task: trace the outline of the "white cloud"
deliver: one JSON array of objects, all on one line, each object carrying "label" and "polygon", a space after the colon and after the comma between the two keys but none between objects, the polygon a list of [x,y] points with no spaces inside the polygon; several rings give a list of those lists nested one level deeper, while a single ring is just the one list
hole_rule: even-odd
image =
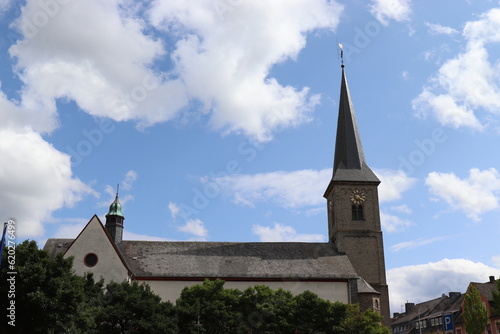
[{"label": "white cloud", "polygon": [[402,21],[408,20],[411,13],[411,0],[372,0],[372,4],[370,6],[370,11],[377,19],[381,24],[385,25],[389,25],[389,20]]},{"label": "white cloud", "polygon": [[391,232],[402,231],[415,224],[411,221],[382,211],[380,213],[381,226],[388,232]]},{"label": "white cloud", "polygon": [[394,206],[388,207],[389,210],[403,213],[410,214],[412,213],[412,210],[407,205],[403,204],[404,205]]},{"label": "white cloud", "polygon": [[415,110],[417,110],[417,115],[425,118],[429,112],[433,114],[440,124],[455,128],[464,127],[468,127],[479,130],[483,130],[483,127],[471,109],[467,105],[461,104],[457,104],[457,101],[452,96],[444,94],[436,95],[431,92],[427,87],[418,97],[412,101],[412,105]]},{"label": "white cloud", "polygon": [[154,241],[171,241],[173,240],[169,239],[153,236],[141,234],[139,234],[129,231],[126,229],[124,229],[123,234],[123,240],[135,240]]},{"label": "white cloud", "polygon": [[254,234],[258,235],[261,242],[320,242],[325,241],[324,235],[318,234],[299,234],[293,227],[279,224],[275,223],[273,227],[264,226],[260,225],[253,225],[252,230]]},{"label": "white cloud", "polygon": [[180,213],[180,209],[178,205],[176,203],[170,202],[169,201],[168,207],[170,211],[172,218],[176,218],[179,214]]},{"label": "white cloud", "polygon": [[[293,208],[316,207],[325,205],[324,192],[332,176],[330,168],[319,170],[280,171],[267,173],[253,174],[241,174],[212,178],[207,176],[202,178],[203,183],[213,182],[220,189],[231,195],[235,203],[252,207],[261,202],[273,202],[285,208]],[[395,201],[401,198],[402,193],[410,189],[416,179],[409,177],[402,171],[384,169],[375,171],[381,182],[379,189],[379,202]]]},{"label": "white cloud", "polygon": [[64,207],[70,207],[82,199],[84,195],[90,194],[97,195],[93,190],[78,179],[73,177],[71,170],[70,157],[58,151],[38,134],[28,129],[23,130],[0,129],[0,154],[3,162],[0,166],[0,211],[5,215],[2,219],[15,218],[17,222],[17,232],[19,236],[32,237],[40,236],[44,233],[43,222],[49,220],[52,212]]},{"label": "white cloud", "polygon": [[428,27],[431,34],[440,34],[451,35],[460,33],[456,30],[456,29],[438,24],[435,24],[427,22],[424,24]]},{"label": "white cloud", "polygon": [[491,260],[494,265],[498,268],[500,268],[500,255],[498,256],[491,257],[493,258]]},{"label": "white cloud", "polygon": [[493,210],[498,208],[498,196],[500,193],[500,176],[496,169],[492,168],[482,171],[476,168],[469,170],[469,177],[465,179],[461,179],[453,173],[442,173],[434,172],[430,173],[426,179],[426,184],[429,188],[430,192],[446,202],[455,210],[461,210],[469,217],[477,221],[480,220],[480,215],[487,211]]},{"label": "white cloud", "polygon": [[387,278],[390,291],[391,310],[395,311],[399,311],[401,305],[404,305],[407,301],[417,303],[440,297],[442,293],[447,293],[452,291],[465,292],[470,282],[487,282],[491,275],[500,276],[500,269],[490,267],[482,263],[474,262],[464,259],[444,259],[440,261],[426,264],[408,266],[387,270]]},{"label": "white cloud", "polygon": [[133,183],[137,180],[137,176],[138,176],[137,172],[133,170],[129,170],[126,174],[124,180],[122,180],[121,184],[123,189],[128,190],[132,189],[133,185]]},{"label": "white cloud", "polygon": [[177,230],[183,232],[194,235],[195,236],[197,240],[205,240],[208,235],[208,231],[205,227],[203,222],[199,219],[193,219],[188,221],[183,225],[178,227]]},{"label": "white cloud", "polygon": [[[127,2],[119,0],[105,1],[73,1],[47,8],[40,1],[29,0],[23,8],[21,15],[15,25],[25,37],[10,48],[10,53],[17,61],[16,67],[25,86],[22,93],[22,102],[26,109],[40,111],[48,118],[56,118],[55,99],[66,98],[73,100],[84,110],[92,115],[108,117],[118,121],[136,119],[143,125],[147,125],[171,119],[187,102],[187,96],[182,85],[178,79],[168,79],[166,73],[158,73],[152,70],[152,64],[165,54],[163,43],[144,34],[145,23],[141,18],[133,16]],[[52,131],[57,124],[53,121],[45,121],[43,125],[34,129],[38,131]]]},{"label": "white cloud", "polygon": [[449,238],[448,236],[446,237],[440,237],[425,239],[419,239],[410,241],[402,242],[401,242],[390,247],[391,251],[396,252],[400,252],[398,251],[412,249],[422,247],[427,245],[430,244],[444,240]]},{"label": "white cloud", "polygon": [[0,0],[0,15],[1,15],[9,9],[11,5],[12,1],[13,0]]},{"label": "white cloud", "polygon": [[251,175],[245,175],[243,174],[214,179],[217,184],[222,184],[226,190],[234,195],[234,201],[237,203],[252,206],[259,202],[265,202],[272,201],[286,208],[295,208],[309,206],[325,205],[325,200],[322,196],[331,177],[332,169],[324,169],[322,170],[302,170],[289,172],[285,171],[281,171]]},{"label": "white cloud", "polygon": [[404,171],[399,170],[379,169],[375,169],[374,171],[380,180],[381,182],[379,186],[379,199],[381,203],[386,202],[398,200],[402,198],[402,193],[410,189],[415,183],[416,179],[408,176]]},{"label": "white cloud", "polygon": [[289,59],[295,59],[306,43],[306,33],[319,28],[333,29],[337,26],[342,8],[336,1],[312,0],[299,0],[295,1],[279,0],[270,2],[263,0],[224,3],[222,8],[210,0],[200,0],[195,2],[177,1],[155,1],[150,12],[151,23],[156,27],[177,34],[176,48],[172,55],[178,72],[191,97],[202,102],[206,113],[211,112],[211,123],[214,128],[227,132],[242,132],[259,140],[269,139],[273,131],[279,128],[297,125],[309,118],[308,114],[318,101],[318,96],[309,96],[308,89],[283,86],[277,82],[275,78],[269,77],[269,70],[276,64]]},{"label": "white cloud", "polygon": [[[51,132],[57,127],[56,99],[64,98],[75,101],[81,109],[93,115],[107,117],[118,121],[137,120],[139,128],[170,120],[176,116],[193,117],[182,112],[192,101],[203,106],[196,114],[204,117],[208,114],[212,127],[223,132],[241,132],[260,141],[271,139],[273,132],[280,128],[294,126],[308,120],[310,112],[319,101],[319,96],[309,94],[308,87],[283,86],[268,74],[274,65],[296,57],[306,44],[306,34],[317,29],[335,29],[343,7],[334,1],[317,0],[277,1],[270,2],[263,0],[239,3],[229,2],[224,9],[208,0],[186,1],[153,1],[147,5],[147,20],[142,18],[143,12],[132,3],[124,0],[96,1],[70,1],[47,8],[38,0],[28,0],[15,24],[24,37],[9,49],[11,56],[17,60],[16,69],[24,85],[20,104],[30,113],[39,112],[40,123],[34,125],[37,132]],[[158,29],[155,38],[148,31],[153,27]]]},{"label": "white cloud", "polygon": [[489,44],[500,43],[500,8],[495,8],[482,15],[480,19],[476,21],[467,22],[463,31],[463,35],[467,42],[465,51],[448,60],[442,65],[437,74],[429,80],[429,84],[424,87],[422,93],[412,101],[413,108],[419,116],[433,115],[442,125],[456,127],[467,127],[478,130],[484,129],[484,124],[477,118],[480,112],[498,115],[500,108],[500,89],[499,85],[500,71],[500,66],[489,61]]}]

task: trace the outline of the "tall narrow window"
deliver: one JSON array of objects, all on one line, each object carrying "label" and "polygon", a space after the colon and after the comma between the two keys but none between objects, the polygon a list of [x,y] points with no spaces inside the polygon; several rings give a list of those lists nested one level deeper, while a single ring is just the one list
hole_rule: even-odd
[{"label": "tall narrow window", "polygon": [[353,204],[352,207],[352,220],[364,220],[363,207],[363,205],[359,205]]}]

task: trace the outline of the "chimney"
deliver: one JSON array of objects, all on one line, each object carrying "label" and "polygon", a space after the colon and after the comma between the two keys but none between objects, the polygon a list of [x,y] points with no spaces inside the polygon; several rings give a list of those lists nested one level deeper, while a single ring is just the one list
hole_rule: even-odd
[{"label": "chimney", "polygon": [[450,304],[452,304],[461,296],[461,292],[449,292]]},{"label": "chimney", "polygon": [[412,303],[407,302],[406,304],[405,302],[405,311],[407,314],[412,310],[415,305],[416,304]]},{"label": "chimney", "polygon": [[400,313],[399,312],[395,312],[394,311],[393,316],[394,319],[399,317]]},{"label": "chimney", "polygon": [[489,276],[489,282],[491,283],[495,283],[495,276]]}]

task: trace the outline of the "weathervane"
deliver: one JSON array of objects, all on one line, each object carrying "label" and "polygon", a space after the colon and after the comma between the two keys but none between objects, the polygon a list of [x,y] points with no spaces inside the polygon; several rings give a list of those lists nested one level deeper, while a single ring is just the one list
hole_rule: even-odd
[{"label": "weathervane", "polygon": [[338,47],[340,52],[341,66],[343,69],[344,67],[344,62],[343,49],[343,45],[340,43],[338,43]]},{"label": "weathervane", "polygon": [[119,190],[119,184],[117,184],[116,193],[117,197],[118,196]]}]

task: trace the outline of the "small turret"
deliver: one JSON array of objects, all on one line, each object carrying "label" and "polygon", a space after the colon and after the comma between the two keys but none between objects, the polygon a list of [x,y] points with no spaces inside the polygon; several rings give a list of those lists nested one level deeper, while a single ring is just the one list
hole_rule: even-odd
[{"label": "small turret", "polygon": [[113,240],[117,244],[121,243],[123,235],[123,231],[124,225],[123,223],[125,218],[122,212],[122,206],[119,200],[118,191],[117,191],[115,199],[109,208],[109,212],[106,215],[106,222],[105,227]]}]

